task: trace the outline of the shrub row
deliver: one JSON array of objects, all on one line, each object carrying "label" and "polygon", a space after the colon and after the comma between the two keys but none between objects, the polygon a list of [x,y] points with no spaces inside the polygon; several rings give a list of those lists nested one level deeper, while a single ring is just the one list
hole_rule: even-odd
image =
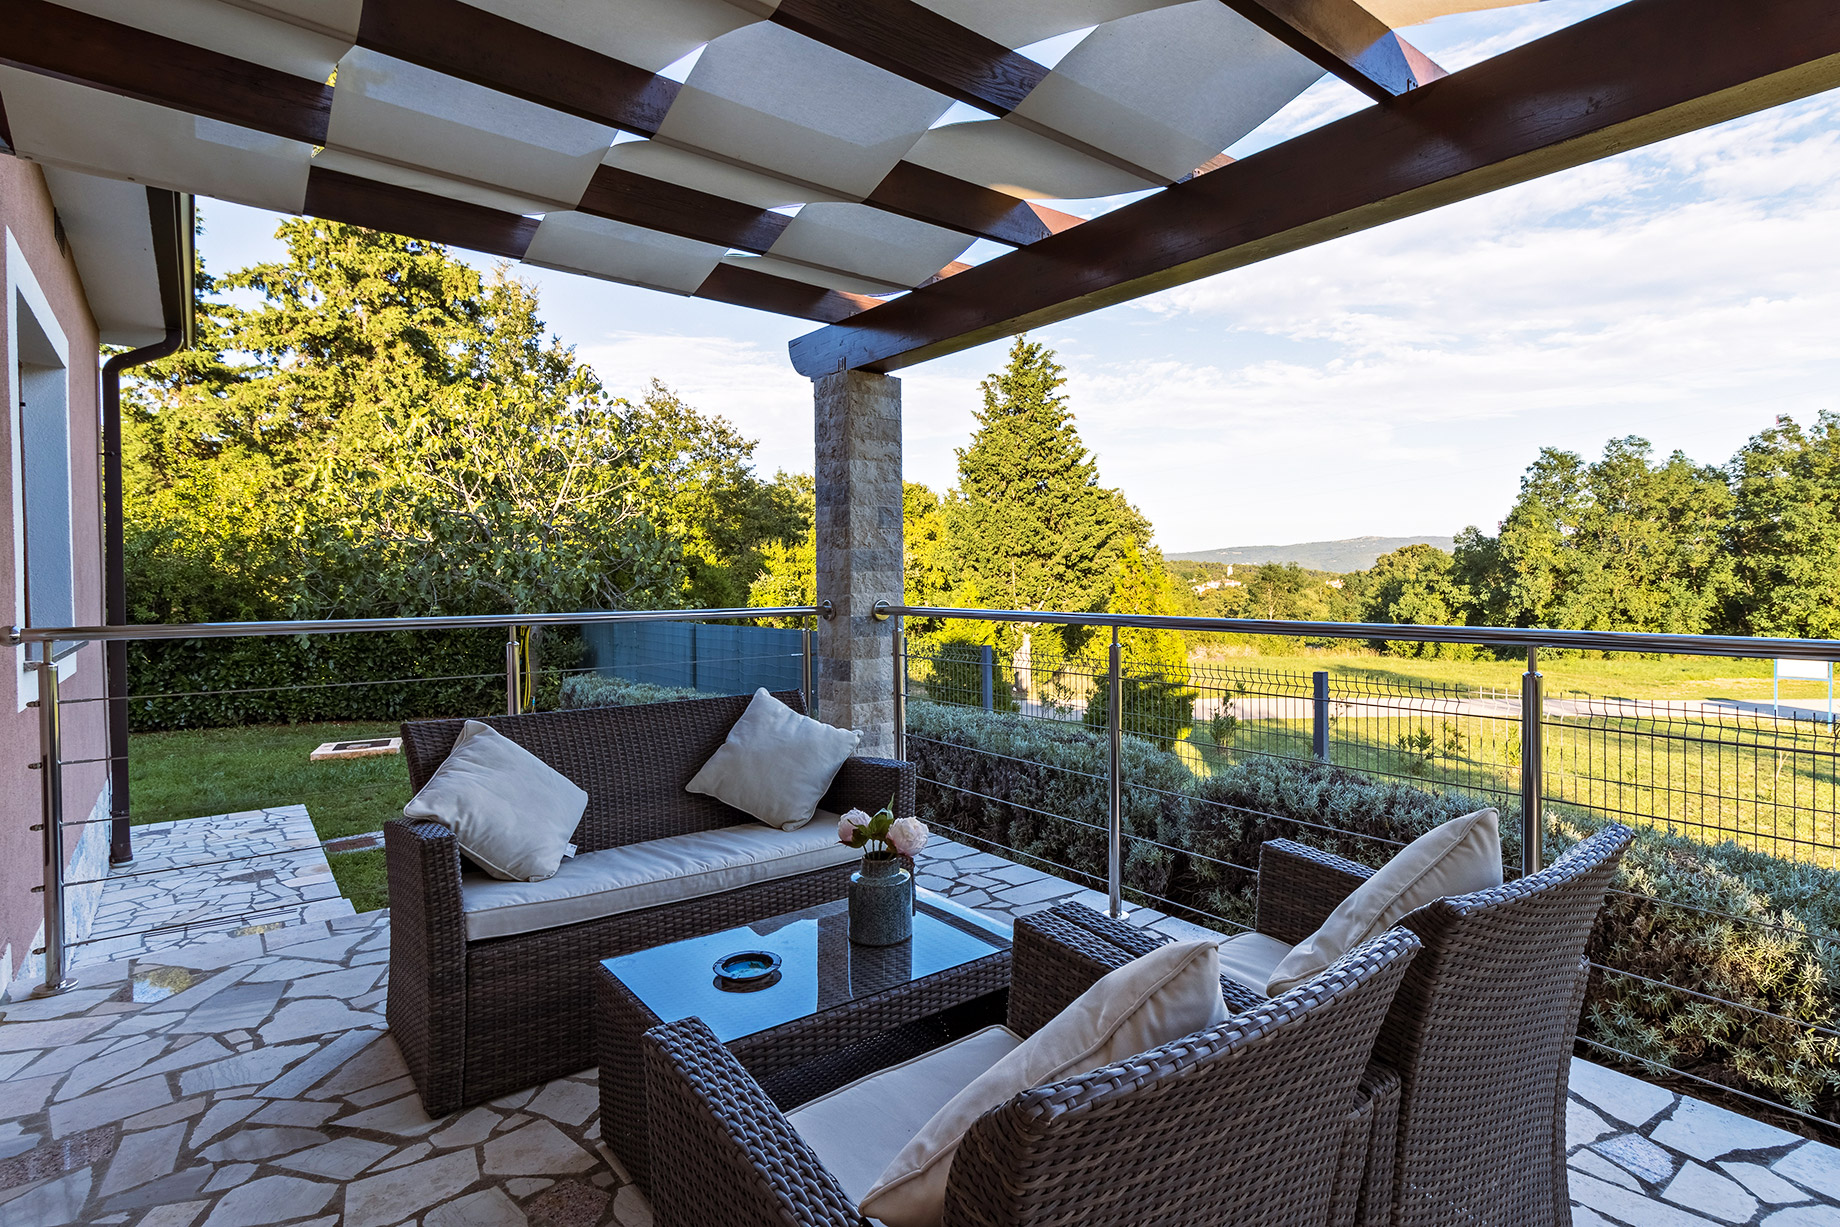
[{"label": "shrub row", "polygon": [[[1591,959],[1609,970],[1594,973],[1580,1034],[1602,1045],[1840,1122],[1840,1042],[1808,1027],[1836,1028],[1840,954],[1826,935],[1840,933],[1840,873],[1725,844],[1708,845],[1660,830],[1641,829],[1591,940]],[[1174,755],[1133,736],[1125,741],[1125,889],[1141,901],[1179,915],[1249,924],[1254,912],[1258,847],[1267,838],[1288,837],[1376,866],[1400,845],[1450,817],[1492,804],[1501,810],[1505,860],[1519,864],[1518,809],[1512,800],[1371,779],[1328,765],[1257,758],[1199,779]],[[1109,758],[1104,738],[1081,726],[917,701],[908,707],[909,756],[920,765],[923,817],[1075,880],[1103,883]],[[1549,812],[1546,852],[1551,859],[1605,821],[1576,811]]]}]

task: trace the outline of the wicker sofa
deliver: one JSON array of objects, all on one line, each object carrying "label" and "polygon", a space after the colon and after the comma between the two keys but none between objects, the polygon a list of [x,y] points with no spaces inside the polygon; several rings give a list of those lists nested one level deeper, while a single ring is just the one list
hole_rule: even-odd
[{"label": "wicker sofa", "polygon": [[[548,884],[500,883],[464,866],[452,831],[436,823],[395,820],[384,824],[392,922],[387,1019],[429,1115],[443,1114],[591,1066],[591,966],[599,959],[805,907],[842,896],[855,855],[837,844],[822,812],[880,808],[893,798],[899,812],[913,812],[914,768],[888,760],[852,757],[838,773],[812,825],[783,834],[708,796],[686,793],[683,787],[721,744],[750,701],[745,695],[485,718],[486,723],[568,777],[588,793],[587,807],[573,838],[578,855]],[[464,720],[406,722],[401,729],[412,786],[419,791],[450,751]],[[802,712],[802,696],[793,690],[774,697]],[[599,874],[594,890],[580,883]]]}]

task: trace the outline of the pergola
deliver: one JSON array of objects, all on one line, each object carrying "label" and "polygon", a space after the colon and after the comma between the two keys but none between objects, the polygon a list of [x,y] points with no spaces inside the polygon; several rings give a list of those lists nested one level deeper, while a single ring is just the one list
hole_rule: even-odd
[{"label": "pergola", "polygon": [[[816,382],[818,594],[838,611],[820,637],[822,710],[884,749],[892,718],[889,643],[870,617],[876,599],[901,599],[900,392],[889,371],[1840,85],[1840,7],[1831,0],[1636,0],[1455,74],[1446,74],[1392,28],[1509,0],[520,0],[0,0],[0,148],[57,168],[383,229],[551,268],[815,320],[825,326],[791,343],[792,365]],[[1362,92],[1374,105],[1235,162],[1221,154],[1328,73]],[[1042,203],[1104,200],[1137,197],[1090,220]],[[1010,249],[974,265],[959,260],[980,239]],[[1063,52],[1050,68],[1026,52],[1048,41]]]}]

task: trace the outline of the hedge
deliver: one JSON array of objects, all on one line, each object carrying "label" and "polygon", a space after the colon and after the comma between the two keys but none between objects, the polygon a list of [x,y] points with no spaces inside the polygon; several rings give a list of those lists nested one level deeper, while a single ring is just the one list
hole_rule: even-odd
[{"label": "hedge", "polygon": [[[1798,1023],[1840,1029],[1840,951],[1826,935],[1840,934],[1840,873],[1725,844],[1708,845],[1661,830],[1640,828],[1592,938],[1589,957],[1601,965],[1738,1004],[1711,1002],[1613,972],[1594,972],[1580,1035],[1648,1062],[1646,1073],[1667,1066],[1834,1121],[1840,1121],[1840,1042]],[[1200,920],[1251,924],[1259,843],[1284,836],[1377,866],[1398,846],[1448,818],[1491,804],[1501,810],[1505,861],[1519,864],[1518,811],[1512,801],[1366,777],[1329,765],[1257,758],[1198,779],[1178,758],[1139,738],[1126,737],[1126,813],[1125,890],[1148,905]],[[920,765],[923,817],[1076,881],[1103,884],[1109,753],[1103,738],[1077,723],[1036,720],[917,701],[908,706],[909,755]],[[1547,854],[1550,859],[1607,821],[1585,813],[1548,810]]]}]

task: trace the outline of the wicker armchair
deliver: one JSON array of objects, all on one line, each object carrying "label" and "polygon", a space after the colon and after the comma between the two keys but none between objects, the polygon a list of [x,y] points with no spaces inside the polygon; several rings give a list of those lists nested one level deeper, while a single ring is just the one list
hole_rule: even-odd
[{"label": "wicker armchair", "polygon": [[[452,830],[435,823],[394,820],[384,824],[391,911],[388,1022],[429,1115],[439,1115],[592,1066],[592,964],[603,958],[840,898],[847,889],[848,863],[716,894],[512,936],[469,941],[461,901],[461,859]],[[684,792],[684,786],[721,743],[750,700],[746,695],[486,718],[485,722],[567,776],[590,795],[573,841],[583,853],[755,821],[711,797]],[[911,764],[852,757],[839,772],[821,807],[840,811],[855,806],[874,811],[894,797],[900,812],[912,812],[915,772]],[[401,729],[412,785],[418,791],[451,750],[464,720],[406,722]],[[794,690],[774,696],[802,712],[802,697]]]},{"label": "wicker armchair", "polygon": [[[1613,824],[1575,846],[1546,870],[1493,889],[1435,901],[1400,922],[1419,936],[1425,948],[1409,969],[1374,1048],[1376,1063],[1397,1072],[1401,1082],[1390,1220],[1397,1227],[1487,1224],[1491,1227],[1569,1227],[1571,1220],[1564,1153],[1569,1064],[1588,977],[1584,949],[1620,859],[1633,837],[1629,828]],[[1305,939],[1372,869],[1289,841],[1264,843],[1260,858],[1258,930],[1289,944]]]},{"label": "wicker armchair", "polygon": [[[1306,985],[1271,1001],[1255,998],[1225,1022],[1124,1062],[1025,1092],[979,1118],[967,1134],[949,1172],[944,1227],[1075,1224],[1085,1227],[1131,1227],[1148,1222],[1313,1227],[1353,1220],[1359,1183],[1350,1179],[1392,1101],[1388,1092],[1360,1101],[1359,1088],[1375,1034],[1419,944],[1414,935],[1395,929]],[[862,1226],[848,1193],[776,1106],[700,1020],[692,1018],[654,1028],[644,1037],[646,1085],[656,1150],[674,1157],[653,1173],[653,1209],[660,1227]],[[1065,907],[1018,921],[1011,1000],[1012,1030],[1135,954],[1110,942],[1097,914]]]}]

